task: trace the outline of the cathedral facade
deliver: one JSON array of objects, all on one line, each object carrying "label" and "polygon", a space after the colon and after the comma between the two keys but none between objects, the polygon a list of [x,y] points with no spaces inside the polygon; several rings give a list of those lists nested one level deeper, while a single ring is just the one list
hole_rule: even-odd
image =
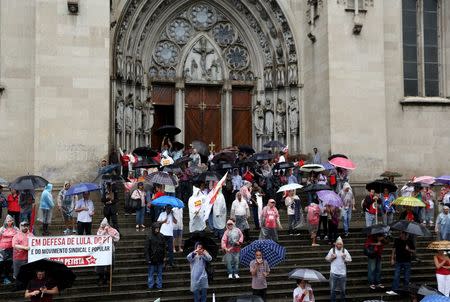
[{"label": "cathedral facade", "polygon": [[54,181],[87,179],[93,175],[100,159],[106,157],[110,149],[118,147],[129,149],[144,145],[160,146],[160,140],[152,132],[166,123],[183,129],[176,139],[187,144],[196,139],[203,140],[217,150],[232,145],[249,144],[260,150],[268,140],[278,140],[289,146],[290,154],[311,153],[313,147],[318,147],[324,159],[331,153],[345,153],[356,162],[355,178],[370,179],[387,169],[399,171],[406,176],[426,174],[437,175],[447,173],[450,166],[449,104],[450,73],[450,2],[439,0],[129,0],[95,1],[85,0],[5,0],[0,2],[0,135],[3,145],[0,176],[9,178],[28,173],[40,174]]}]

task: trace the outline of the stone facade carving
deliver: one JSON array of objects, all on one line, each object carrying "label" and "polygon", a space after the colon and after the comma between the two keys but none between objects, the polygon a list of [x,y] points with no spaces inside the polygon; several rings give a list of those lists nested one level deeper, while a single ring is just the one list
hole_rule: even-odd
[{"label": "stone facade carving", "polygon": [[201,4],[194,5],[191,9],[190,14],[190,19],[196,29],[201,30],[205,30],[209,28],[216,23],[217,19],[216,11],[215,10],[212,6],[205,4],[201,3]]},{"label": "stone facade carving", "polygon": [[285,84],[285,70],[284,66],[280,65],[277,69],[277,86],[284,86]]},{"label": "stone facade carving", "polygon": [[294,64],[290,64],[288,68],[288,84],[292,86],[294,86],[298,84],[298,72],[297,65],[295,62]]},{"label": "stone facade carving", "polygon": [[258,137],[263,135],[264,133],[264,122],[265,116],[264,109],[264,105],[262,105],[260,100],[257,100],[257,101],[253,109],[253,114],[254,118],[253,118],[256,134]]},{"label": "stone facade carving", "polygon": [[116,109],[115,123],[116,127],[116,131],[120,133],[123,131],[124,125],[124,101],[122,93],[122,90],[118,90],[117,92],[116,99],[116,106],[115,111]]},{"label": "stone facade carving", "polygon": [[155,49],[154,56],[153,56],[156,63],[164,67],[167,67],[174,66],[178,63],[179,57],[179,50],[175,43],[174,43],[170,41],[161,41],[156,45]]},{"label": "stone facade carving", "polygon": [[264,110],[265,118],[264,125],[265,123],[265,131],[266,133],[269,137],[273,135],[274,129],[274,113],[272,107],[272,103],[270,99],[268,98],[267,97]]},{"label": "stone facade carving", "polygon": [[143,119],[142,115],[143,111],[143,106],[139,98],[136,100],[135,109],[135,129],[137,133],[141,133],[143,129]]},{"label": "stone facade carving", "polygon": [[273,72],[271,68],[266,68],[264,71],[264,82],[265,88],[272,88],[273,86]]},{"label": "stone facade carving", "polygon": [[286,132],[286,110],[285,105],[283,100],[279,98],[277,101],[276,110],[276,129],[278,134],[280,135],[284,135]]},{"label": "stone facade carving", "polygon": [[227,49],[225,53],[225,56],[227,64],[230,68],[235,70],[239,70],[243,69],[247,67],[249,63],[249,58],[247,50],[243,47],[238,45],[236,45]]},{"label": "stone facade carving", "polygon": [[126,101],[126,105],[124,113],[125,129],[125,130],[127,133],[131,133],[133,124],[133,107],[134,109],[133,100],[133,94],[131,93],[127,96]]},{"label": "stone facade carving", "polygon": [[294,135],[298,134],[299,124],[299,108],[297,99],[295,96],[291,96],[289,104],[289,121],[290,133]]},{"label": "stone facade carving", "polygon": [[167,34],[170,39],[179,44],[186,44],[192,36],[194,30],[188,20],[180,18],[178,18],[174,20],[167,26]]},{"label": "stone facade carving", "polygon": [[235,31],[233,27],[230,23],[218,23],[212,30],[212,32],[214,39],[220,46],[225,47],[231,44],[235,41],[236,37],[236,35]]},{"label": "stone facade carving", "polygon": [[133,59],[131,56],[127,56],[126,63],[126,80],[132,82],[135,80],[135,76]]},{"label": "stone facade carving", "polygon": [[184,69],[184,76],[186,77],[186,81],[219,81],[223,79],[223,71],[222,62],[220,58],[220,54],[217,53],[214,48],[206,37],[201,37],[193,47],[191,51],[188,55],[185,62]]}]

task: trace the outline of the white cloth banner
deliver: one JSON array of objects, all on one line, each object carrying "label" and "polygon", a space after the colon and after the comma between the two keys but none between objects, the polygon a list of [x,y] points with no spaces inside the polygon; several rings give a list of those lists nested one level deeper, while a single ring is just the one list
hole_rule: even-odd
[{"label": "white cloth banner", "polygon": [[104,266],[111,265],[112,263],[112,238],[109,236],[99,236],[95,235],[79,236],[72,236],[37,237],[30,237],[29,242],[28,261],[33,262],[42,259],[47,259],[61,262],[70,267]]}]

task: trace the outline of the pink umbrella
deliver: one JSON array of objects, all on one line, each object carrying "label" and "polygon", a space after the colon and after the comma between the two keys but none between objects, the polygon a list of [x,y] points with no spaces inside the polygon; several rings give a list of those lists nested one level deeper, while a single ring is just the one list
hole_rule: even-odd
[{"label": "pink umbrella", "polygon": [[330,160],[329,159],[329,163],[336,167],[339,167],[345,169],[354,170],[356,167],[356,165],[349,159],[341,157],[336,157]]},{"label": "pink umbrella", "polygon": [[413,179],[413,183],[418,183],[430,185],[434,183],[435,182],[435,178],[431,176],[419,176],[421,177],[416,177]]}]

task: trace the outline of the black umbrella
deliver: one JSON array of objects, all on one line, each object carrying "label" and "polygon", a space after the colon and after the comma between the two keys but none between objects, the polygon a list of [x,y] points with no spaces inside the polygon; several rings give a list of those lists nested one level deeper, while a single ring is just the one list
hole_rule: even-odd
[{"label": "black umbrella", "polygon": [[270,141],[264,144],[263,147],[268,148],[279,148],[281,149],[286,147],[287,146],[282,143],[278,141],[274,140],[273,140],[271,141]]},{"label": "black umbrella", "polygon": [[240,295],[242,296],[234,297],[229,299],[228,302],[262,302],[264,301],[261,297],[253,295]]},{"label": "black umbrella", "polygon": [[224,151],[219,153],[218,153],[213,157],[212,162],[216,163],[223,162],[235,162],[236,158],[236,154],[234,152],[230,152]]},{"label": "black umbrella", "polygon": [[367,184],[366,185],[366,189],[369,191],[373,189],[377,193],[382,193],[386,187],[389,191],[390,192],[396,192],[398,188],[397,187],[395,184],[387,180],[381,179],[377,180],[376,180]]},{"label": "black umbrella", "polygon": [[184,156],[180,158],[179,158],[176,160],[175,160],[174,164],[180,166],[187,163],[191,161],[191,158],[188,156]]},{"label": "black umbrella", "polygon": [[254,153],[253,158],[257,161],[270,160],[274,158],[274,155],[272,153],[264,152],[260,152],[255,154]]},{"label": "black umbrella", "polygon": [[46,259],[42,259],[21,266],[20,270],[18,274],[17,279],[24,284],[28,284],[28,282],[36,277],[36,271],[41,270],[45,271],[46,277],[52,280],[57,286],[60,291],[66,288],[71,288],[76,276],[73,271],[61,262]]},{"label": "black umbrella", "polygon": [[205,142],[198,140],[194,140],[191,145],[192,145],[192,148],[195,148],[200,155],[207,156],[209,155],[209,150],[207,145]]},{"label": "black umbrella", "polygon": [[156,135],[164,137],[165,136],[172,137],[180,133],[181,133],[181,129],[173,125],[165,125],[155,130],[155,133]]},{"label": "black umbrella", "polygon": [[144,157],[153,157],[157,156],[158,152],[147,146],[143,146],[137,148],[132,151],[133,154]]},{"label": "black umbrella", "polygon": [[331,187],[327,186],[329,185],[315,184],[311,184],[306,186],[302,188],[301,187],[301,191],[306,192],[315,192],[323,190],[331,190]]},{"label": "black umbrella", "polygon": [[163,169],[164,172],[176,174],[181,173],[182,171],[180,167],[174,164],[172,164],[170,165],[164,166]]},{"label": "black umbrella", "polygon": [[380,234],[384,234],[389,232],[390,228],[389,226],[382,224],[376,224],[369,227],[364,228],[363,231],[365,234],[369,235]]},{"label": "black umbrella", "polygon": [[342,154],[333,154],[327,158],[329,159],[327,160],[331,160],[338,157],[349,159],[348,158],[346,155]]},{"label": "black umbrella", "polygon": [[255,150],[249,145],[241,145],[239,146],[238,147],[239,151],[245,153],[250,154],[254,154],[255,152]]},{"label": "black umbrella", "polygon": [[198,183],[202,183],[212,181],[220,181],[218,180],[222,177],[215,172],[210,171],[206,171],[194,177],[194,182]]},{"label": "black umbrella", "polygon": [[192,233],[190,238],[186,239],[184,243],[184,251],[186,255],[193,251],[194,251],[195,244],[198,242],[202,244],[203,248],[208,251],[208,252],[213,258],[213,259],[217,257],[218,252],[219,248],[215,241],[205,233],[203,232],[195,232],[193,233]]},{"label": "black umbrella", "polygon": [[222,162],[213,166],[213,169],[216,170],[227,170],[236,168],[237,166],[236,164],[224,162]]},{"label": "black umbrella", "polygon": [[176,141],[174,142],[172,142],[172,147],[176,150],[180,150],[184,148],[184,144],[180,142]]},{"label": "black umbrella", "polygon": [[159,167],[160,165],[160,163],[154,159],[152,158],[145,158],[142,160],[138,161],[132,165],[134,169],[143,168],[150,168]]},{"label": "black umbrella", "polygon": [[257,163],[254,159],[253,157],[249,157],[251,158],[247,158],[243,160],[237,161],[236,164],[240,166],[253,166],[257,164]]},{"label": "black umbrella", "polygon": [[35,189],[40,187],[44,187],[49,183],[47,180],[40,176],[32,175],[27,175],[25,176],[21,176],[15,179],[10,185],[11,188],[15,189],[21,191],[19,190]]},{"label": "black umbrella", "polygon": [[390,228],[406,232],[407,233],[419,236],[426,237],[431,237],[432,235],[430,231],[424,226],[418,223],[410,221],[405,220],[402,220],[392,223]]},{"label": "black umbrella", "polygon": [[165,185],[176,186],[177,184],[177,182],[174,177],[165,172],[158,171],[145,176],[145,180],[153,184],[158,184]]},{"label": "black umbrella", "polygon": [[295,167],[294,163],[290,162],[280,162],[282,163],[278,163],[274,165],[273,170],[276,170],[287,169]]}]

